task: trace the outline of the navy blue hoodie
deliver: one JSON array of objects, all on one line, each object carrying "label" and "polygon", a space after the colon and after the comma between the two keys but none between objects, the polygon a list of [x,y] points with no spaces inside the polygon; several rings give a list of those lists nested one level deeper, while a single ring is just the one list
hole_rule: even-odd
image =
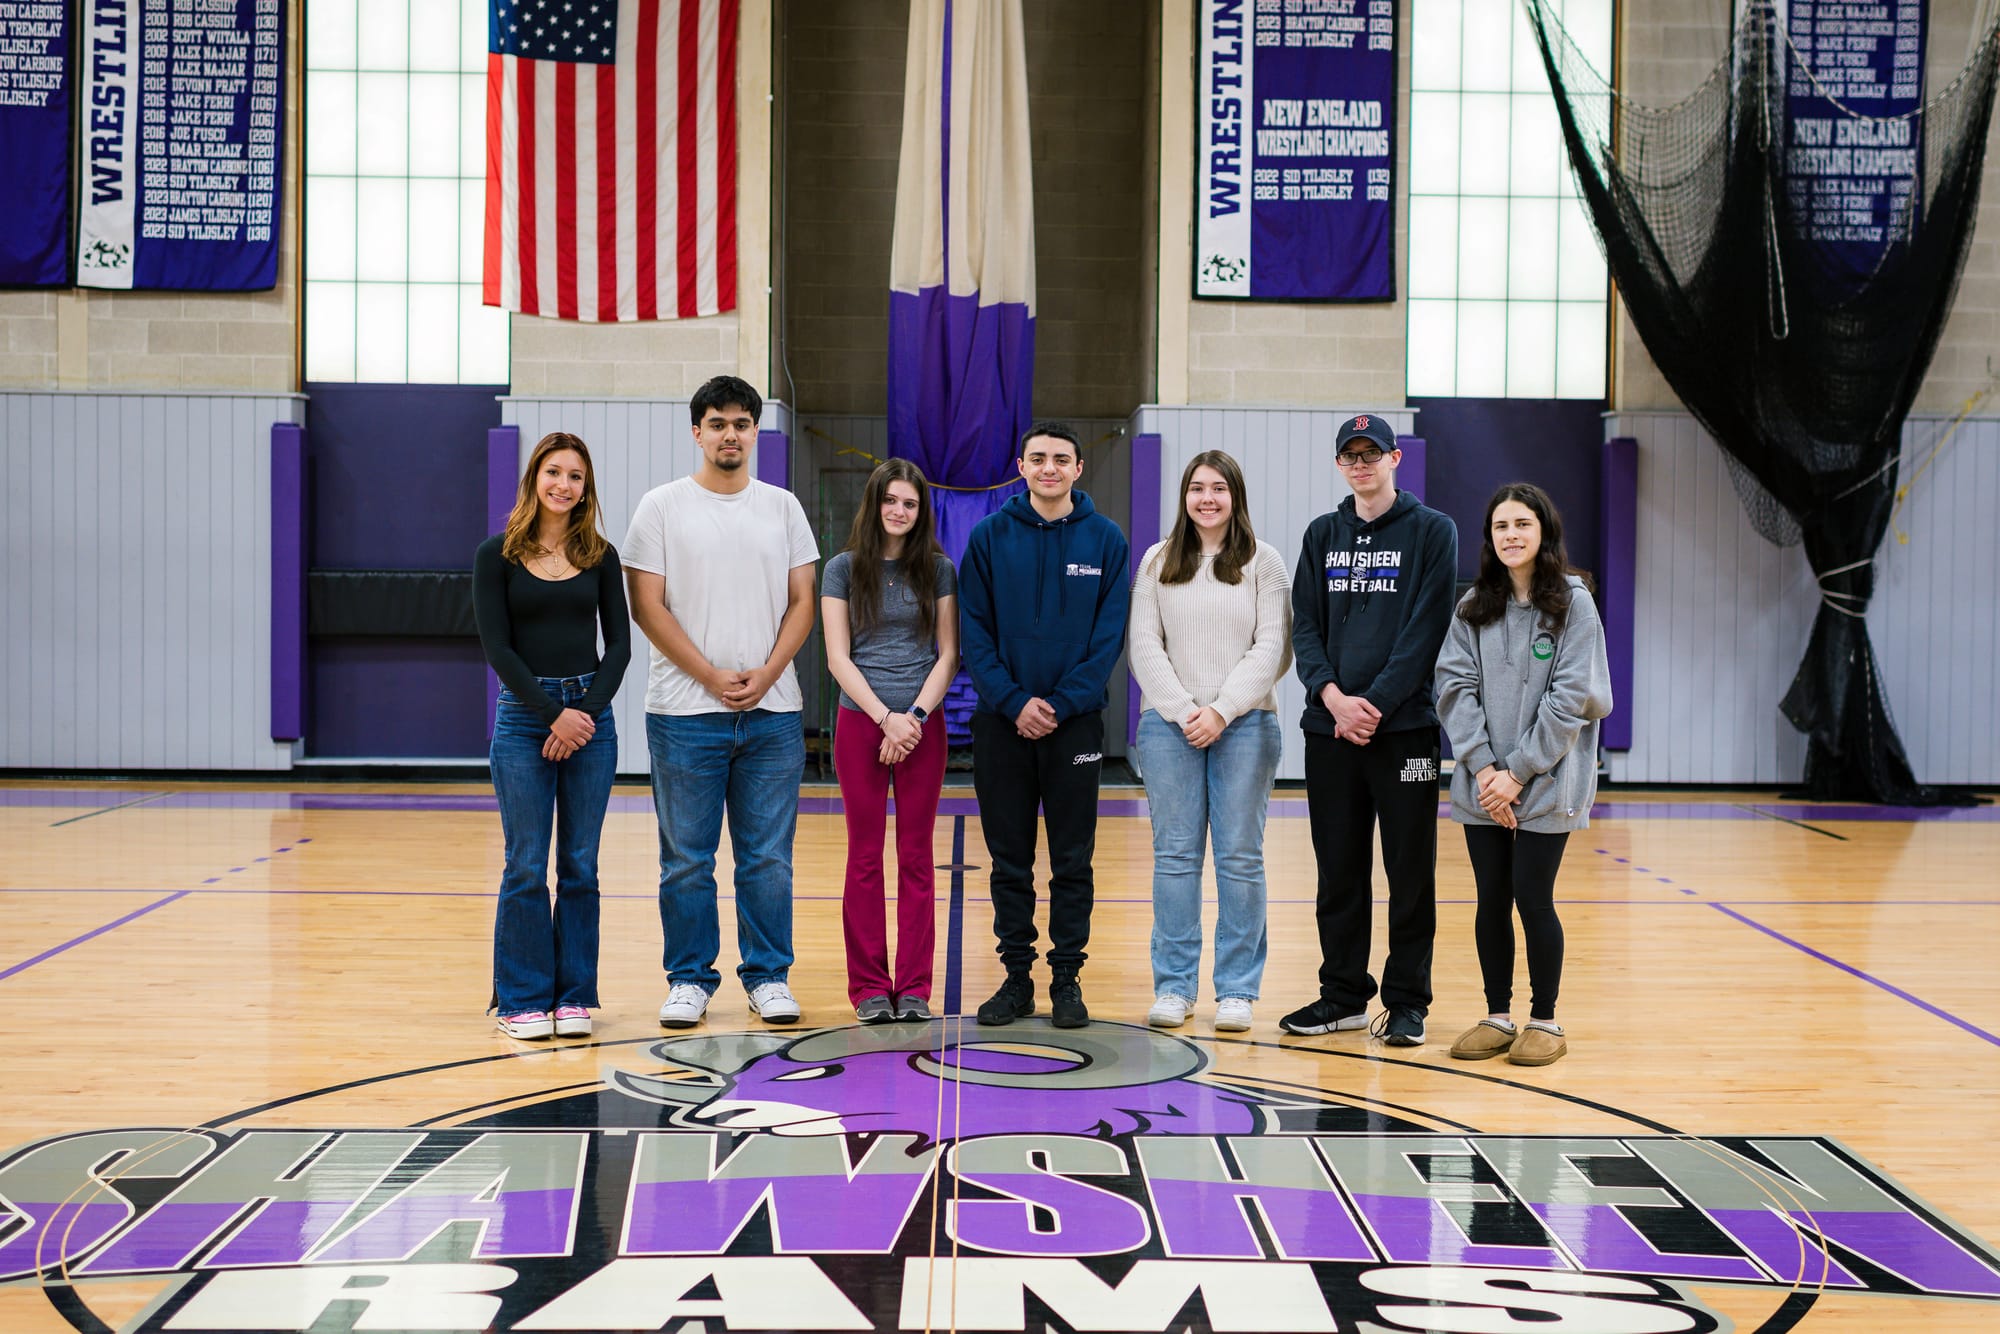
[{"label": "navy blue hoodie", "polygon": [[1053,523],[1039,516],[1027,494],[1017,495],[973,528],[959,575],[963,659],[977,689],[979,711],[1015,719],[1033,696],[1048,700],[1059,722],[1107,708],[1107,682],[1122,655],[1129,607],[1129,546],[1117,523],[1097,513],[1087,493],[1073,489],[1071,512]]},{"label": "navy blue hoodie", "polygon": [[1332,735],[1336,724],[1319,695],[1325,684],[1334,682],[1344,694],[1361,696],[1381,712],[1380,733],[1439,726],[1433,702],[1433,671],[1450,622],[1456,595],[1457,533],[1451,518],[1420,503],[1412,492],[1399,490],[1390,509],[1371,522],[1361,522],[1352,496],[1308,526],[1292,587],[1294,616],[1293,643],[1297,671],[1308,692],[1302,724],[1306,731]]}]

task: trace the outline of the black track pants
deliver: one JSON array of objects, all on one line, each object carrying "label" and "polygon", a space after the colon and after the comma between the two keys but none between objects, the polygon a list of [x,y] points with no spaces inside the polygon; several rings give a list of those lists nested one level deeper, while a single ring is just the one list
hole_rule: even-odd
[{"label": "black track pants", "polygon": [[1049,962],[1056,970],[1076,970],[1085,962],[1094,896],[1093,868],[1104,724],[1101,712],[1066,719],[1049,735],[1033,741],[1020,736],[1011,720],[980,711],[972,719],[975,791],[991,865],[990,886],[998,953],[1009,972],[1026,970],[1036,958],[1034,869],[1038,805],[1048,828],[1050,861]]},{"label": "black track pants", "polygon": [[1438,799],[1439,732],[1431,727],[1377,735],[1364,746],[1308,730],[1305,763],[1311,832],[1318,868],[1316,916],[1322,959],[1319,978],[1322,997],[1346,1009],[1361,1009],[1376,993],[1376,982],[1368,971],[1372,914],[1373,834],[1378,821],[1389,888],[1388,949],[1380,990],[1384,1005],[1426,1013],[1431,1000],[1431,961],[1436,918],[1435,882]]}]

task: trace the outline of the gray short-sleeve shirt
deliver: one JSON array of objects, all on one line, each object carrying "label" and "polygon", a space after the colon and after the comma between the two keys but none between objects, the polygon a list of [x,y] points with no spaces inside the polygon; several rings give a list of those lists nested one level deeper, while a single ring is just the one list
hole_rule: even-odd
[{"label": "gray short-sleeve shirt", "polygon": [[[906,580],[900,577],[901,561],[885,559],[881,610],[878,619],[863,630],[851,625],[850,657],[884,706],[894,712],[906,712],[914,702],[938,657],[935,641],[920,636],[917,601]],[[826,562],[820,593],[824,597],[848,600],[852,554],[845,550]],[[949,558],[937,556],[935,572],[936,596],[940,599],[956,596],[956,575]],[[859,706],[842,690],[840,706],[859,711]]]}]

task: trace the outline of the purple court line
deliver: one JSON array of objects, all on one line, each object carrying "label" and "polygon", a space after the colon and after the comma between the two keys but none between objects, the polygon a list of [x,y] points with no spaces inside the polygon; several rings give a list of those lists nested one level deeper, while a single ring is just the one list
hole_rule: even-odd
[{"label": "purple court line", "polygon": [[[130,800],[163,795],[152,789],[121,791],[112,789],[70,789],[70,788],[0,788],[0,807],[50,807],[51,808],[100,807],[109,809],[119,804],[129,804]],[[128,799],[127,803],[121,803],[114,799],[122,797]]]},{"label": "purple court line", "polygon": [[1754,928],[1791,947],[1891,994],[1995,1046],[2000,1046],[2000,1037],[1877,977],[1807,945],[1717,902],[1709,905],[1725,915]]},{"label": "purple court line", "polygon": [[23,961],[0,972],[0,982],[33,966],[189,895],[192,891],[182,890],[169,895]]}]

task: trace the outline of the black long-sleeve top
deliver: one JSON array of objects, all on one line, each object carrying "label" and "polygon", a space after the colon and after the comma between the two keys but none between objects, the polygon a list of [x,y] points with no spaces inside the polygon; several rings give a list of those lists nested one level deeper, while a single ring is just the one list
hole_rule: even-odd
[{"label": "black long-sleeve top", "polygon": [[[599,564],[563,581],[544,580],[502,555],[503,536],[495,534],[480,545],[475,552],[473,590],[475,616],[484,655],[502,681],[524,705],[536,711],[545,724],[552,724],[564,708],[541,688],[536,678],[596,675],[579,708],[594,718],[609,706],[624,677],[631,654],[630,623],[620,561],[615,550],[608,548]],[[601,659],[597,651],[600,626],[604,645]]]}]

